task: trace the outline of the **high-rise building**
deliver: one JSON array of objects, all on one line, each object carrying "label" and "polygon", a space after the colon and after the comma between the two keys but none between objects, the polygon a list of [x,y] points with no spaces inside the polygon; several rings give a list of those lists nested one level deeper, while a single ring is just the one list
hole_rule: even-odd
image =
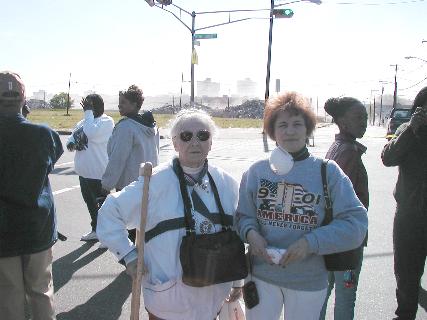
[{"label": "high-rise building", "polygon": [[207,78],[203,81],[197,81],[197,96],[201,97],[205,96],[210,97],[217,97],[219,96],[220,88],[220,83],[218,82],[213,82],[211,78]]},{"label": "high-rise building", "polygon": [[237,93],[239,96],[246,97],[256,97],[257,83],[249,78],[245,78],[247,79],[239,80],[237,82]]}]

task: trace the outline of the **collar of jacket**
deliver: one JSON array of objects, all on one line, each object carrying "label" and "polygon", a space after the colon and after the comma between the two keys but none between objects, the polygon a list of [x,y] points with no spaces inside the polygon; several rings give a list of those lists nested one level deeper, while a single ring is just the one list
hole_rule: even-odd
[{"label": "collar of jacket", "polygon": [[8,121],[21,122],[26,120],[21,113],[17,113],[15,114],[4,114],[0,115],[0,119],[6,121]]},{"label": "collar of jacket", "polygon": [[357,148],[362,154],[366,152],[367,149],[368,148],[359,142],[355,140],[357,139],[351,135],[347,133],[340,133],[335,135],[335,140],[337,141],[346,142],[354,144]]},{"label": "collar of jacket", "polygon": [[289,153],[293,158],[294,161],[301,161],[307,159],[310,155],[310,154],[307,147],[305,145],[302,149],[296,152],[289,152]]}]

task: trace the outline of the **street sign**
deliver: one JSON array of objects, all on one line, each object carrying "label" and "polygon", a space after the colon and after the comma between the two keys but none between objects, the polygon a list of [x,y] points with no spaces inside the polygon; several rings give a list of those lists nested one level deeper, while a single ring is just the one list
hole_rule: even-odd
[{"label": "street sign", "polygon": [[194,40],[193,41],[194,45],[196,46],[200,46],[200,41]]},{"label": "street sign", "polygon": [[194,39],[212,39],[217,38],[217,34],[195,34],[194,37]]}]

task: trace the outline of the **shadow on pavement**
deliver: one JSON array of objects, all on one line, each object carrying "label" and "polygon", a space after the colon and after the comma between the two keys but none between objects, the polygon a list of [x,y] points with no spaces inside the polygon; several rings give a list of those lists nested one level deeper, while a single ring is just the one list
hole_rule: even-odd
[{"label": "shadow on pavement", "polygon": [[131,293],[131,281],[128,275],[123,271],[119,276],[112,281],[108,286],[98,292],[85,303],[78,306],[67,312],[64,312],[57,315],[57,320],[79,320],[83,319],[100,320],[116,320],[120,318],[122,312],[122,308],[125,302]]},{"label": "shadow on pavement", "polygon": [[89,263],[101,255],[106,251],[104,250],[95,250],[87,255],[80,259],[79,258],[93,246],[96,242],[87,242],[75,250],[64,256],[54,261],[52,265],[53,280],[54,284],[54,288],[55,292],[59,291],[72,277],[75,272]]},{"label": "shadow on pavement", "polygon": [[[51,174],[66,175],[74,175],[76,174],[73,167],[63,167],[59,168],[56,168],[52,170]],[[70,170],[71,169],[73,170]]]},{"label": "shadow on pavement", "polygon": [[419,293],[419,304],[426,312],[427,310],[427,290],[421,287],[420,286]]}]

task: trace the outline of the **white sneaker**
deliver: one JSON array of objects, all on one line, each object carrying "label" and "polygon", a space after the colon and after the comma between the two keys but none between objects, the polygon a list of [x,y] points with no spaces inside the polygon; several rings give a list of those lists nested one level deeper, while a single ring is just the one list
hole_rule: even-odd
[{"label": "white sneaker", "polygon": [[97,235],[95,231],[92,231],[88,233],[83,235],[81,238],[81,241],[98,241],[98,239]]}]

